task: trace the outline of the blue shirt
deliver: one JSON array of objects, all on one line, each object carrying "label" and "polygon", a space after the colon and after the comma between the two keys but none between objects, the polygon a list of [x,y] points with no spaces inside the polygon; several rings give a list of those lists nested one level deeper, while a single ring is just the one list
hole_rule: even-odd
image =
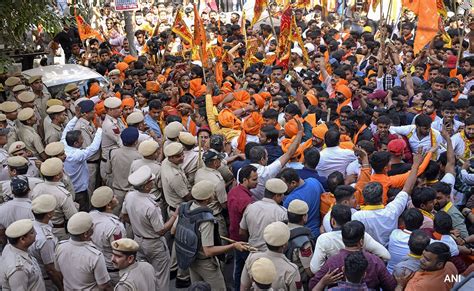
[{"label": "blue shirt", "polygon": [[327,180],[327,178],[325,177],[320,176],[316,170],[305,167],[302,169],[297,170],[298,174],[299,175],[301,179],[305,180],[309,178],[314,178],[319,181],[325,190],[326,191],[328,191]]},{"label": "blue shirt", "polygon": [[145,124],[152,130],[156,133],[158,138],[162,137],[162,135],[160,127],[157,121],[152,118],[148,113],[146,116],[145,114],[144,120]]},{"label": "blue shirt", "polygon": [[321,222],[320,213],[320,196],[324,191],[323,187],[319,181],[313,178],[309,178],[304,180],[304,184],[298,187],[291,192],[285,199],[283,205],[287,209],[292,200],[299,199],[307,203],[309,208],[308,213],[308,220],[305,226],[311,229],[312,233],[315,237],[318,237],[320,233],[320,220]]}]

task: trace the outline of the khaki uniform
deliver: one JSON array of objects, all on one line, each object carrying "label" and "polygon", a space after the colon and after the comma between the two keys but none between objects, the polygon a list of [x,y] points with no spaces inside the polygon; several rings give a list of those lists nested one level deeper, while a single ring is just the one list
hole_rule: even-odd
[{"label": "khaki uniform", "polygon": [[240,228],[248,231],[249,235],[249,244],[252,246],[257,248],[261,251],[265,251],[267,248],[263,236],[264,230],[270,223],[278,221],[287,221],[287,213],[286,209],[279,205],[274,200],[267,198],[263,198],[262,200],[249,204],[245,210],[240,224]]},{"label": "khaki uniform", "polygon": [[[99,184],[100,179],[100,175],[99,168],[101,156],[101,150],[100,150],[92,156],[87,160],[87,164],[89,172],[89,182],[88,193],[92,193],[96,189]],[[73,129],[76,130],[80,130],[83,138],[83,143],[81,148],[84,149],[91,145],[93,141],[95,134],[97,130],[93,123],[90,122],[83,118],[79,118]]]},{"label": "khaki uniform", "polygon": [[[291,262],[297,265],[303,284],[307,284],[310,278],[304,269],[310,268],[310,264],[313,254],[313,247],[311,243],[307,242],[299,249],[295,249],[292,255]],[[302,227],[304,227],[300,225],[291,223],[288,223],[288,228],[291,230]]]},{"label": "khaki uniform", "polygon": [[[14,196],[12,193],[11,186],[11,182],[10,180],[6,180],[4,181],[0,181],[0,192],[1,198],[0,196],[0,201],[6,202],[10,200],[13,200]],[[34,177],[27,176],[30,190],[34,189],[37,184],[45,182],[44,181],[44,180]],[[28,198],[32,199],[31,198],[31,193],[30,191]],[[30,203],[31,205],[31,200]]]},{"label": "khaki uniform", "polygon": [[130,172],[130,167],[133,161],[141,158],[141,156],[138,152],[136,147],[127,147],[123,147],[111,150],[110,157],[107,163],[106,176],[107,185],[113,189],[114,193],[117,197],[119,204],[114,210],[114,213],[118,215],[120,212],[124,199],[126,193],[130,190],[131,186],[128,181],[128,177]]},{"label": "khaki uniform", "polygon": [[42,118],[46,118],[44,117],[48,116],[46,111],[47,109],[47,101],[52,98],[49,92],[45,90],[44,89],[40,95],[39,95],[35,93],[36,98],[35,98],[34,102],[35,106],[41,117]]},{"label": "khaki uniform", "polygon": [[31,211],[31,200],[28,198],[12,198],[14,199],[5,203],[0,206],[0,228],[6,229],[11,224],[16,221],[22,219],[34,219],[33,213]]},{"label": "khaki uniform", "polygon": [[63,277],[64,290],[98,290],[98,285],[102,285],[108,283],[110,279],[106,266],[104,256],[91,241],[80,241],[67,240],[58,243],[56,250],[55,263],[55,268],[62,273]]},{"label": "khaki uniform", "polygon": [[193,150],[184,151],[184,160],[182,165],[181,166],[187,177],[190,184],[193,185],[195,184],[195,176],[196,172],[199,168],[203,166],[203,162],[199,160],[199,151],[195,149],[191,149]]},{"label": "khaki uniform", "polygon": [[172,209],[176,209],[180,203],[184,202],[183,197],[187,196],[190,192],[191,186],[188,181],[186,176],[180,165],[176,165],[172,163],[166,158],[162,163],[161,177],[163,189],[163,193],[166,201]]},{"label": "khaki uniform", "polygon": [[60,126],[53,123],[51,123],[50,126],[44,128],[45,136],[45,144],[48,144],[52,142],[57,142],[61,140],[62,130],[63,132],[63,127]]},{"label": "khaki uniform", "polygon": [[[196,259],[191,265],[189,269],[191,280],[191,282],[204,281],[210,284],[214,290],[226,290],[225,281],[220,267],[220,263],[217,257],[206,257],[203,251],[203,246],[209,247],[210,246],[214,246],[214,229],[215,225],[211,221],[207,221],[200,224],[198,228],[199,230],[199,235],[201,242],[201,246]],[[200,207],[197,203],[191,203],[190,210],[196,209]]]},{"label": "khaki uniform", "polygon": [[35,129],[33,127],[25,125],[22,124],[18,129],[17,133],[18,135],[18,140],[20,140],[24,142],[26,146],[27,149],[32,152],[34,156],[38,157],[40,153],[44,153],[44,146],[42,140],[42,139]]},{"label": "khaki uniform", "polygon": [[46,290],[41,271],[37,261],[28,253],[21,250],[9,244],[5,246],[2,255],[2,262],[0,266],[0,286],[2,286],[2,290],[21,290],[42,291]]},{"label": "khaki uniform", "polygon": [[45,193],[53,195],[56,198],[57,204],[54,214],[50,222],[53,224],[53,232],[56,237],[60,240],[64,240],[69,238],[65,230],[65,221],[69,219],[73,215],[77,212],[77,207],[73,201],[70,193],[65,189],[63,184],[59,182],[52,182],[46,181],[37,185],[33,190],[31,194],[33,199],[40,195]]},{"label": "khaki uniform", "polygon": [[155,280],[153,280],[154,276],[154,269],[149,263],[145,262],[135,262],[135,263],[122,270],[119,271],[120,279],[114,289],[116,291],[151,291],[158,290],[156,286]]},{"label": "khaki uniform", "polygon": [[126,128],[120,119],[116,119],[110,116],[111,115],[106,115],[104,120],[102,124],[102,131],[103,129],[101,145],[102,151],[101,156],[102,154],[102,162],[100,168],[101,173],[101,177],[105,180],[106,171],[105,173],[106,163],[110,157],[110,151],[113,149],[118,148],[122,146],[122,142],[120,137],[120,133]]},{"label": "khaki uniform", "polygon": [[55,290],[55,286],[50,279],[49,279],[45,269],[45,265],[54,264],[55,250],[56,246],[58,242],[57,238],[53,235],[52,228],[49,224],[45,224],[38,221],[34,221],[33,223],[36,234],[36,239],[34,243],[29,247],[29,252],[37,261],[40,267],[42,274],[42,278],[45,278],[45,283],[47,290]]},{"label": "khaki uniform", "polygon": [[138,253],[138,257],[144,259],[152,265],[155,271],[155,276],[157,284],[157,290],[169,290],[170,272],[170,264],[171,264],[169,251],[166,243],[166,239],[158,234],[164,225],[161,211],[157,204],[149,193],[143,193],[136,191],[132,191],[127,193],[121,213],[128,214],[135,237],[134,239],[141,247]]},{"label": "khaki uniform", "polygon": [[114,286],[118,282],[119,278],[118,269],[115,268],[112,262],[112,249],[111,244],[112,242],[121,238],[126,237],[126,232],[125,228],[123,224],[116,215],[110,213],[102,212],[95,210],[90,212],[93,221],[94,231],[91,240],[103,254],[105,259],[107,269],[111,278],[111,282]]},{"label": "khaki uniform", "polygon": [[222,176],[219,171],[205,166],[197,170],[195,178],[195,183],[206,180],[211,182],[215,184],[215,191],[216,195],[213,199],[208,205],[209,208],[213,210],[213,213],[216,218],[218,222],[219,228],[219,234],[223,236],[227,236],[227,229],[225,219],[221,213],[223,209],[221,205],[227,202],[227,194],[224,180]]},{"label": "khaki uniform", "polygon": [[275,279],[271,286],[275,290],[302,290],[302,286],[299,272],[298,267],[289,260],[284,254],[280,253],[274,252],[268,250],[264,252],[251,253],[247,259],[244,266],[241,277],[241,284],[244,286],[250,286],[252,281],[251,276],[249,272],[253,263],[259,258],[265,257],[269,259],[273,262],[276,269],[277,274]]},{"label": "khaki uniform", "polygon": [[8,148],[13,142],[18,141],[18,136],[17,132],[18,130],[18,126],[19,122],[18,121],[14,121],[7,119],[7,128],[11,129],[10,130],[7,136],[8,140],[8,142],[5,148]]},{"label": "khaki uniform", "polygon": [[161,202],[162,196],[161,173],[161,165],[158,161],[142,158],[133,161],[130,167],[130,174],[132,173],[141,167],[145,165],[149,167],[151,170],[151,172],[156,176],[154,186],[150,193],[156,197],[157,201]]}]

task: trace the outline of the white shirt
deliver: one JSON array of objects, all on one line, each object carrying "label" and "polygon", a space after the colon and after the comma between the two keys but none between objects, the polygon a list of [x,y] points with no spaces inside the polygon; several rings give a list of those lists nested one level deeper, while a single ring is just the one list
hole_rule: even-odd
[{"label": "white shirt", "polygon": [[[443,126],[444,118],[439,118],[441,119],[436,119],[433,123],[432,121],[431,128],[432,128],[440,132],[442,131]],[[460,127],[464,126],[464,123],[461,122],[455,119],[454,120],[453,128],[454,132],[458,132],[458,131]]]},{"label": "white shirt", "polygon": [[[427,151],[433,146],[431,142],[431,132],[426,136],[420,140],[417,134],[416,129],[416,125],[408,125],[404,126],[390,126],[390,132],[394,134],[398,134],[403,135],[407,137],[410,145],[410,147],[413,153],[416,153],[420,147],[425,151]],[[438,130],[432,129],[433,134],[434,132],[436,142],[438,145],[443,143],[443,139]],[[438,148],[437,154],[446,151],[442,148]],[[411,132],[411,135],[408,139],[408,136]]]},{"label": "white shirt", "polygon": [[319,175],[324,177],[328,177],[332,172],[338,171],[342,173],[345,178],[346,174],[346,169],[349,164],[357,159],[353,151],[347,149],[343,149],[338,146],[334,147],[328,147],[324,149],[320,152],[320,161],[316,169]]},{"label": "white shirt", "polygon": [[[333,231],[321,234],[317,239],[315,249],[310,264],[311,271],[315,273],[320,270],[320,269],[328,258],[332,256],[337,254],[341,249],[346,248],[342,240],[342,235],[340,230],[337,231]],[[364,235],[363,246],[364,250],[372,253],[377,256],[386,261],[390,259],[390,254],[387,249],[375,240],[366,232]]]},{"label": "white shirt", "polygon": [[359,176],[360,174],[361,165],[360,164],[358,160],[356,158],[356,160],[350,163],[347,167],[346,171],[346,175],[355,175]]},{"label": "white shirt", "polygon": [[390,260],[388,261],[387,268],[390,273],[392,273],[395,266],[396,265],[403,260],[403,258],[409,254],[410,250],[408,245],[408,241],[410,237],[412,231],[405,230],[395,229],[390,235],[388,246],[388,250],[391,256]]},{"label": "white shirt", "polygon": [[[464,158],[465,147],[465,143],[462,137],[460,132],[458,132],[451,137],[451,139],[453,146],[455,154],[458,157],[462,157]],[[471,152],[470,154],[469,152],[470,156],[472,156]]]},{"label": "white shirt", "polygon": [[278,159],[269,165],[265,166],[263,166],[259,164],[250,164],[253,166],[257,168],[258,180],[258,182],[256,188],[252,189],[251,190],[251,191],[253,195],[257,200],[261,200],[262,199],[264,195],[265,185],[266,181],[277,176],[277,175],[280,171],[282,169],[282,165],[279,159]]},{"label": "white shirt", "polygon": [[455,256],[459,255],[459,251],[458,246],[453,238],[449,235],[442,235],[440,240],[439,241],[444,243],[448,246],[450,250],[451,256]]},{"label": "white shirt", "polygon": [[368,233],[376,240],[383,245],[387,246],[391,232],[398,228],[398,218],[404,210],[407,204],[409,196],[405,191],[401,191],[392,202],[388,203],[383,209],[373,210],[362,210],[358,211],[352,215],[352,220],[357,220],[361,222],[365,225],[366,231]]},{"label": "white shirt", "polygon": [[466,171],[468,170],[463,169],[461,170],[461,174],[462,182],[463,182],[471,186],[474,185],[474,174],[471,174]]},{"label": "white shirt", "polygon": [[[331,214],[330,210],[328,213],[327,212],[323,218],[323,222],[322,222],[325,232],[329,232],[333,230],[330,222]],[[353,208],[351,208],[351,213],[353,214],[358,211],[357,210]]]},{"label": "white shirt", "polygon": [[99,127],[96,132],[92,143],[84,149],[71,147],[66,143],[66,134],[73,129],[78,119],[75,117],[69,121],[64,130],[60,141],[65,145],[66,160],[64,162],[64,171],[70,176],[75,192],[80,192],[88,189],[89,181],[89,172],[87,164],[87,160],[92,156],[100,149],[102,137],[102,128]]},{"label": "white shirt", "polygon": [[[252,142],[259,143],[260,143],[259,138],[257,135],[254,135],[246,134],[246,143]],[[238,145],[238,140],[239,136],[235,136],[237,137],[232,138],[231,143],[232,149],[236,149]]]}]

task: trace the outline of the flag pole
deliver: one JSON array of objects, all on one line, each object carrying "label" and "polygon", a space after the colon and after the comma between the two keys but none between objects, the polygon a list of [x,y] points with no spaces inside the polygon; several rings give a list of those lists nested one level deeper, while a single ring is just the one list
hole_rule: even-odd
[{"label": "flag pole", "polygon": [[273,21],[269,6],[268,5],[268,0],[267,2],[266,9],[269,16],[271,26],[274,37],[275,38],[277,47],[278,47],[278,40],[276,32]]}]

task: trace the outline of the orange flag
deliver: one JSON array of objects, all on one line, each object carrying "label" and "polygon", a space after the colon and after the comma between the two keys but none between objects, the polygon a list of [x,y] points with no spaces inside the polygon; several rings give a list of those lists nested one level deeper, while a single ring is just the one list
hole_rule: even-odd
[{"label": "orange flag", "polygon": [[75,15],[75,17],[80,38],[83,41],[90,38],[95,38],[102,42],[104,41],[104,40],[101,34],[96,30],[92,29],[90,25],[85,22],[81,15]]},{"label": "orange flag", "polygon": [[301,9],[306,8],[308,8],[311,2],[311,0],[297,0],[296,7]]},{"label": "orange flag", "polygon": [[418,16],[418,20],[415,38],[414,43],[414,51],[415,55],[419,53],[436,35],[438,31],[438,17],[437,0],[402,0],[402,5],[408,9],[412,11]]},{"label": "orange flag", "polygon": [[255,1],[254,10],[254,15],[251,24],[252,26],[259,20],[261,15],[263,11],[267,5],[267,0],[257,0]]},{"label": "orange flag", "polygon": [[181,9],[179,9],[176,14],[176,15],[172,29],[172,32],[176,33],[179,36],[184,40],[190,44],[192,43],[193,35],[192,35],[183,19],[183,17]]},{"label": "orange flag", "polygon": [[282,13],[280,25],[280,33],[278,42],[277,53],[278,58],[280,63],[284,66],[288,63],[290,54],[291,44],[290,40],[292,31],[292,9],[289,4],[283,11]]},{"label": "orange flag", "polygon": [[206,33],[202,19],[200,18],[198,10],[196,4],[193,4],[194,8],[194,27],[193,50],[193,55],[194,55],[193,59],[199,59],[202,63],[203,67],[207,67],[207,44]]}]

